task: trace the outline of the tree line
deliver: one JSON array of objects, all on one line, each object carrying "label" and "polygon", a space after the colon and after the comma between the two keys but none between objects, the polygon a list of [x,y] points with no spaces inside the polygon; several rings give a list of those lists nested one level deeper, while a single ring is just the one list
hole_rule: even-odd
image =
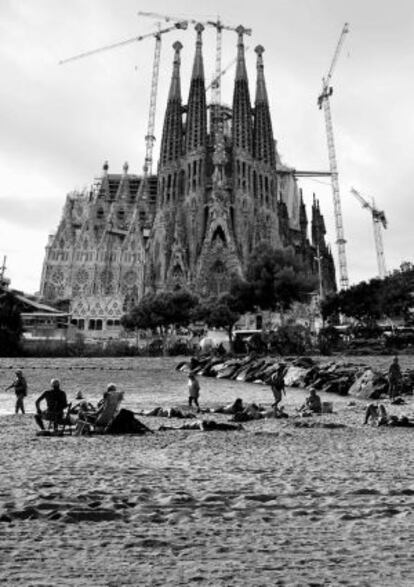
[{"label": "tree line", "polygon": [[229,292],[203,299],[185,290],[170,291],[146,294],[139,303],[123,317],[121,323],[125,329],[131,331],[141,329],[157,329],[163,338],[172,327],[188,326],[192,322],[202,322],[209,327],[224,328],[227,332],[231,342],[234,326],[244,313],[260,310],[276,311],[283,315],[296,301],[307,301],[309,294],[317,288],[316,278],[306,270],[303,264],[290,252],[273,249],[267,244],[263,243],[254,250],[248,262],[245,280],[234,275]]}]

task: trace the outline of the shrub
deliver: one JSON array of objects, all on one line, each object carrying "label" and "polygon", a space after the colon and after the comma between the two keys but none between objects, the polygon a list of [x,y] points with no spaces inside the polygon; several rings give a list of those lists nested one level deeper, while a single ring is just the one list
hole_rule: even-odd
[{"label": "shrub", "polygon": [[281,326],[274,332],[269,334],[269,340],[270,350],[281,355],[299,354],[302,355],[310,351],[312,347],[312,341],[309,328],[306,327],[300,324],[287,324],[282,326]]}]

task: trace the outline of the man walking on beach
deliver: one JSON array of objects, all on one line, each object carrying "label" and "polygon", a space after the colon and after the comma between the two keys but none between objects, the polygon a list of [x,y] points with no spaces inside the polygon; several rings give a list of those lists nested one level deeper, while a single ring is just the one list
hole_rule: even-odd
[{"label": "man walking on beach", "polygon": [[198,381],[194,374],[190,372],[188,381],[189,401],[189,406],[191,409],[193,401],[197,408],[197,412],[200,412],[200,409],[198,401],[200,390],[200,386]]},{"label": "man walking on beach", "polygon": [[24,403],[24,399],[27,395],[27,383],[25,378],[21,369],[17,369],[15,373],[16,377],[13,382],[10,386],[6,388],[6,391],[14,387],[16,397],[15,414],[18,414],[20,410],[22,414],[25,414]]},{"label": "man walking on beach", "polygon": [[[60,383],[58,379],[51,379],[51,389],[44,391],[35,402],[36,410],[35,420],[41,430],[44,430],[43,420],[51,421],[55,430],[57,429],[58,425],[63,419],[63,412],[67,405],[67,400],[66,393],[60,389]],[[41,411],[40,404],[43,400],[46,401],[47,408],[45,411]]]},{"label": "man walking on beach", "polygon": [[391,401],[398,395],[399,387],[401,382],[402,376],[400,367],[397,356],[395,356],[389,368],[388,374],[389,388],[389,394]]}]

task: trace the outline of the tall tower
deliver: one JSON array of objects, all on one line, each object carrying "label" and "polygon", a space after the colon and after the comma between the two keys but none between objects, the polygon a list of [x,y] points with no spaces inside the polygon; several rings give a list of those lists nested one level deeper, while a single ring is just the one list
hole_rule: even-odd
[{"label": "tall tower", "polygon": [[253,165],[253,126],[252,113],[245,57],[245,51],[243,37],[245,30],[241,25],[236,30],[238,35],[237,54],[237,62],[233,98],[232,142],[233,152],[233,195],[230,209],[238,252],[244,264],[253,246],[253,227],[252,223],[254,206],[252,195]]},{"label": "tall tower", "polygon": [[152,236],[153,244],[149,266],[150,275],[145,276],[147,280],[153,284],[155,288],[163,287],[168,269],[174,233],[173,229],[175,221],[177,206],[180,198],[181,188],[181,161],[183,146],[182,102],[181,93],[180,68],[180,52],[183,45],[178,41],[173,44],[174,54],[173,69],[163,127],[158,170],[158,182],[157,209],[152,229]]},{"label": "tall tower", "polygon": [[257,73],[253,135],[253,154],[255,162],[253,176],[253,189],[256,214],[255,241],[265,240],[273,246],[280,246],[282,242],[279,236],[283,231],[283,227],[279,225],[279,234],[272,230],[272,226],[278,223],[277,189],[276,176],[276,158],[275,145],[267,92],[264,75],[263,55],[264,51],[263,46],[259,45],[255,49],[257,56],[257,61],[256,65]]},{"label": "tall tower", "polygon": [[203,25],[199,23],[195,26],[196,34],[196,45],[186,113],[183,168],[184,178],[184,202],[191,272],[194,273],[196,258],[200,251],[203,237],[205,230],[206,184],[207,114],[204,69],[202,51],[202,33],[204,29]]}]

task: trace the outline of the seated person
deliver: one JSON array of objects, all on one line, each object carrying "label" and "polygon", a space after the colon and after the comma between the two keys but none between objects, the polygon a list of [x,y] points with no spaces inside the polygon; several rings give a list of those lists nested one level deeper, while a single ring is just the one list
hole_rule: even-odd
[{"label": "seated person", "polygon": [[80,434],[90,431],[92,426],[96,429],[101,429],[105,430],[113,421],[120,410],[120,405],[123,398],[123,392],[118,392],[115,384],[112,383],[107,386],[107,390],[104,392],[102,400],[99,402],[97,410],[92,412],[85,412],[79,415],[77,433]]},{"label": "seated person", "polygon": [[316,392],[315,388],[310,388],[309,392],[309,396],[306,398],[305,403],[300,409],[303,415],[308,414],[310,415],[314,413],[318,413],[318,414],[322,413],[322,405],[320,397]]},{"label": "seated person", "polygon": [[[58,379],[51,379],[51,389],[44,391],[35,402],[36,411],[35,420],[41,430],[44,430],[43,420],[47,420],[53,423],[54,430],[57,430],[59,424],[63,422],[63,414],[64,410],[67,406],[67,400],[66,393],[60,389],[60,383]],[[46,410],[41,411],[40,406],[42,401],[46,401]]]},{"label": "seated person", "polygon": [[365,413],[364,421],[364,425],[368,424],[375,425],[383,425],[387,423],[387,415],[385,407],[381,404],[379,405],[375,403],[372,403],[367,406]]},{"label": "seated person", "polygon": [[86,400],[85,400],[83,395],[80,390],[76,395],[75,399],[79,401],[70,407],[68,416],[71,424],[75,424],[77,422],[78,418],[83,416],[88,413],[94,413],[96,410],[95,406]]}]

